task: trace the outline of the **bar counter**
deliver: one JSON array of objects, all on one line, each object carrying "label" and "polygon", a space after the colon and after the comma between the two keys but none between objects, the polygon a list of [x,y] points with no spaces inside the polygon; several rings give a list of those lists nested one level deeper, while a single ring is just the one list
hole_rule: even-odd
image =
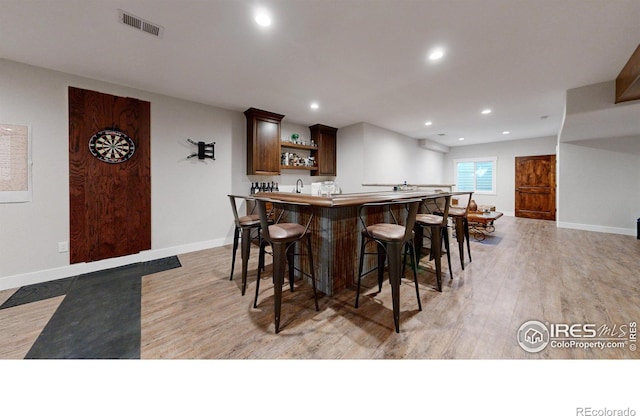
[{"label": "bar counter", "polygon": [[[326,294],[331,296],[356,283],[358,270],[359,241],[362,225],[358,218],[358,208],[363,204],[373,202],[383,202],[401,199],[422,198],[443,194],[425,190],[407,191],[370,192],[333,195],[329,197],[304,194],[278,192],[270,193],[258,193],[253,196],[257,198],[264,198],[286,202],[297,202],[311,204],[311,211],[314,216],[310,226],[316,278],[319,290]],[[383,209],[371,211],[367,217],[367,223],[388,221]],[[286,210],[298,217],[294,218],[304,223],[309,217],[299,207],[291,206]],[[372,259],[367,259],[365,269],[375,263],[375,256],[368,256]],[[306,270],[308,266],[303,256],[301,264],[296,265]]]},{"label": "bar counter", "polygon": [[298,202],[307,203],[315,207],[332,207],[358,206],[365,203],[390,201],[399,199],[422,198],[436,194],[432,191],[416,190],[414,191],[407,191],[369,192],[342,194],[333,195],[329,197],[323,196],[314,196],[309,194],[299,193],[272,192],[270,193],[257,193],[254,197],[259,197],[266,198],[288,202]]}]

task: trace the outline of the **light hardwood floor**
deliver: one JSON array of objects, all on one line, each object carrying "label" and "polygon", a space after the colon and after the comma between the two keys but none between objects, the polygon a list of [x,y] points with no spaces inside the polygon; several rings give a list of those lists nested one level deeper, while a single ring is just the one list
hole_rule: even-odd
[{"label": "light hardwood floor", "polygon": [[[557,228],[554,222],[504,217],[496,222],[497,231],[482,243],[471,240],[472,259],[461,271],[457,246],[451,246],[454,279],[449,279],[446,262],[443,258],[444,279],[443,292],[436,292],[433,271],[421,270],[419,277],[423,310],[418,312],[412,279],[404,279],[401,288],[401,333],[394,333],[389,284],[385,281],[382,292],[378,294],[375,275],[366,278],[359,308],[354,308],[355,287],[349,288],[332,297],[320,295],[320,312],[314,310],[310,284],[297,282],[295,292],[284,291],[280,334],[274,334],[272,285],[267,272],[263,276],[258,309],[252,308],[257,251],[252,251],[247,295],[240,295],[240,267],[236,268],[234,281],[229,280],[231,246],[226,246],[178,256],[183,267],[143,277],[142,296],[141,359],[369,359],[398,358],[423,359],[593,359],[617,359],[640,358],[640,353],[627,347],[616,349],[547,348],[537,353],[526,353],[517,342],[517,332],[522,323],[531,320],[553,323],[605,325],[618,328],[640,320],[640,241],[633,237]],[[34,311],[55,308],[57,300],[49,300],[0,311],[0,358],[19,358],[28,352],[28,338],[42,326],[42,315]],[[0,302],[11,293],[0,291]]]}]

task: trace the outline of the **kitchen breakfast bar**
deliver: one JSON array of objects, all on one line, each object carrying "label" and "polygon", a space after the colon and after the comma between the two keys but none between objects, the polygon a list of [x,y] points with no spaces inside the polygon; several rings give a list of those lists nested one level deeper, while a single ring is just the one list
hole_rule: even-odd
[{"label": "kitchen breakfast bar", "polygon": [[[358,216],[359,207],[363,204],[385,202],[407,199],[438,197],[449,194],[430,190],[369,192],[320,196],[298,193],[271,192],[254,194],[255,198],[284,202],[286,213],[302,224],[308,221],[309,215],[313,215],[309,228],[311,235],[312,247],[317,288],[325,294],[332,296],[356,282],[358,275],[359,237],[363,227]],[[366,222],[388,222],[383,207],[377,210],[368,210]],[[375,255],[365,262],[365,271],[376,263]],[[308,271],[308,264],[303,256],[298,267]],[[307,204],[311,206],[303,209],[293,204],[286,206],[286,202]],[[397,218],[404,218],[403,214]]]}]

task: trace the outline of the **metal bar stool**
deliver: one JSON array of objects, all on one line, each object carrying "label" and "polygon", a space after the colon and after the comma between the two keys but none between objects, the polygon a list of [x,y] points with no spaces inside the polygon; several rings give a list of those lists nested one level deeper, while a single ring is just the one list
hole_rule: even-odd
[{"label": "metal bar stool", "polygon": [[469,230],[468,216],[469,208],[472,198],[473,192],[454,192],[451,197],[463,202],[461,205],[451,206],[449,209],[449,216],[453,219],[455,227],[456,239],[458,243],[460,259],[462,270],[464,270],[464,242],[466,238],[467,250],[470,262],[472,261],[470,249]]},{"label": "metal bar stool", "polygon": [[[358,214],[363,227],[361,234],[361,241],[357,290],[355,308],[359,307],[359,296],[362,277],[378,269],[378,285],[381,290],[385,259],[388,260],[389,277],[392,293],[393,312],[395,331],[399,333],[399,310],[400,304],[399,295],[402,270],[402,260],[403,248],[409,245],[413,261],[414,281],[419,310],[422,310],[417,279],[414,240],[414,227],[420,199],[408,199],[398,201],[362,204],[359,209]],[[371,207],[385,207],[392,217],[393,223],[387,222],[368,225],[363,217]],[[368,254],[378,254],[378,265],[363,274],[364,258]],[[406,207],[406,217],[403,225],[399,224],[393,212],[393,208],[400,206]],[[366,245],[371,242],[375,242],[377,247],[377,253],[365,251]]]},{"label": "metal bar stool", "polygon": [[[252,201],[253,197],[234,195],[228,195],[231,205],[235,223],[232,260],[230,276],[229,280],[233,279],[238,241],[241,235],[242,245],[241,249],[242,269],[242,281],[241,292],[244,297],[246,289],[247,281],[247,269],[250,252],[251,241],[255,238],[260,239],[260,220],[259,215],[252,213],[246,216],[239,216],[236,199],[241,199],[245,201]],[[252,237],[252,232],[256,230],[256,237]]]},{"label": "metal bar stool", "polygon": [[[422,202],[422,205],[427,212],[417,214],[415,227],[417,252],[422,247],[423,229],[428,228],[430,232],[430,239],[431,243],[430,250],[430,257],[434,260],[436,271],[437,290],[442,292],[442,274],[441,270],[442,242],[444,240],[448,263],[450,276],[453,277],[450,255],[448,233],[447,229],[448,225],[448,216],[451,198],[451,194],[444,194],[436,196],[436,195],[425,198]],[[437,214],[429,207],[435,205],[438,209]],[[437,203],[443,200],[444,203]]]},{"label": "metal bar stool", "polygon": [[[282,293],[282,288],[286,263],[288,262],[290,287],[293,292],[294,269],[311,278],[313,289],[316,311],[319,311],[316,286],[311,243],[311,235],[309,229],[314,213],[310,213],[306,226],[293,222],[280,222],[284,209],[274,224],[269,224],[266,206],[267,201],[275,205],[287,206],[310,207],[310,204],[278,201],[265,198],[256,198],[257,207],[259,216],[262,235],[262,240],[260,247],[258,274],[254,303],[254,309],[257,306],[261,276],[261,270],[264,266],[265,247],[269,244],[272,248],[273,262],[274,306],[274,313],[275,333],[279,332],[280,324]],[[306,273],[300,269],[296,269],[294,263],[294,256],[299,254],[294,253],[295,244],[305,239],[310,271]]]}]

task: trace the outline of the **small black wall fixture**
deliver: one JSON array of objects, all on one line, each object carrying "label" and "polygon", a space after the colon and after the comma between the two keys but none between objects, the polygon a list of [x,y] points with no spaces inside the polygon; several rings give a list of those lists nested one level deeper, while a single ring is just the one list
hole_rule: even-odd
[{"label": "small black wall fixture", "polygon": [[203,141],[196,142],[190,139],[187,139],[188,142],[199,147],[197,153],[193,153],[187,157],[187,159],[198,156],[198,159],[204,159],[209,158],[215,160],[215,142],[207,143],[201,142]]}]

